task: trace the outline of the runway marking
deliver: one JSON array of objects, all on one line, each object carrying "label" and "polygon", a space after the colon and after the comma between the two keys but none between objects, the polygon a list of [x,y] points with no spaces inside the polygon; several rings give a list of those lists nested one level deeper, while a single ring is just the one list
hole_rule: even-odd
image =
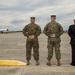
[{"label": "runway marking", "polygon": [[26,66],[26,63],[20,61],[14,60],[0,60],[0,66]]}]

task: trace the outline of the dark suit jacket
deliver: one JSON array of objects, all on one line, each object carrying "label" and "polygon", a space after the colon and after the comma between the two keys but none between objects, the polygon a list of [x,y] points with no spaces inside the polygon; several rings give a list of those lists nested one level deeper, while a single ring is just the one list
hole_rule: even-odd
[{"label": "dark suit jacket", "polygon": [[75,45],[75,25],[71,25],[68,30],[68,35],[70,36],[71,40],[70,39],[70,44]]}]

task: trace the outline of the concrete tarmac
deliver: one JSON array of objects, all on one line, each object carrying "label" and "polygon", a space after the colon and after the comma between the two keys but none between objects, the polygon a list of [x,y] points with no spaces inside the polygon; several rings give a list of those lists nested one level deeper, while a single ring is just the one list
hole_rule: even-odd
[{"label": "concrete tarmac", "polygon": [[[55,51],[54,49],[54,54],[52,60],[52,64],[51,66],[47,66],[46,64],[47,60],[47,56],[48,52],[47,47],[47,37],[43,34],[42,33],[39,37],[39,42],[40,46],[39,50],[40,56],[40,65],[38,66],[35,65],[35,61],[33,57],[33,50],[32,53],[32,58],[30,62],[31,62],[31,65],[27,66],[0,66],[0,75],[65,75],[63,74],[68,75],[75,75],[75,67],[70,65],[69,65],[71,61],[71,48],[69,43],[70,39],[67,33],[64,33],[61,37],[61,61],[62,65],[61,66],[57,66],[57,62],[55,56]],[[10,33],[6,34],[0,34],[0,60],[6,60],[4,59],[11,60],[18,60],[24,62],[26,62],[26,53],[25,55],[26,51],[25,44],[26,40],[26,36],[25,38],[24,35],[21,33]]]}]

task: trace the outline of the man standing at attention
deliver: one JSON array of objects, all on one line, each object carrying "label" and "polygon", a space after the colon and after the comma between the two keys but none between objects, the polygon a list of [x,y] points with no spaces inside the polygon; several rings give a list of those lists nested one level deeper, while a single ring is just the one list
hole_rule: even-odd
[{"label": "man standing at attention", "polygon": [[47,57],[48,61],[46,64],[49,66],[51,66],[51,61],[53,54],[53,48],[55,48],[55,52],[57,61],[57,66],[60,66],[61,65],[60,61],[61,57],[60,48],[60,41],[61,43],[60,37],[64,32],[62,27],[59,23],[55,21],[56,19],[56,15],[51,15],[51,22],[50,22],[44,27],[44,31],[43,31],[46,36],[48,36],[48,47],[47,45],[48,51],[48,59]]},{"label": "man standing at attention", "polygon": [[75,66],[75,19],[73,20],[74,24],[69,27],[68,31],[68,35],[69,35],[71,39],[70,42],[72,50],[72,60],[70,64],[71,65]]},{"label": "man standing at attention", "polygon": [[23,30],[24,37],[25,35],[27,37],[26,44],[26,55],[27,65],[30,65],[31,55],[31,49],[33,48],[34,55],[33,53],[33,55],[36,62],[36,66],[40,64],[39,61],[39,46],[38,37],[41,33],[41,29],[39,25],[35,24],[35,17],[31,17],[30,20],[31,24],[30,22],[28,25],[27,24]]}]

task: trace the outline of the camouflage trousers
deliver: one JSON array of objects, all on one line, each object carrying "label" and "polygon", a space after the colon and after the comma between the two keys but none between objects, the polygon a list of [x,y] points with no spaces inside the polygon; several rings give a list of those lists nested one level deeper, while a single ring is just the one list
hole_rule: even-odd
[{"label": "camouflage trousers", "polygon": [[33,52],[34,60],[39,60],[39,46],[38,39],[32,41],[28,41],[27,39],[26,46],[26,60],[31,60],[31,55],[32,49],[33,47]]},{"label": "camouflage trousers", "polygon": [[48,60],[52,59],[53,53],[53,49],[55,49],[56,60],[57,59],[61,59],[60,46],[60,42],[55,43],[57,42],[51,42],[53,43],[48,42],[48,59],[47,57]]}]

